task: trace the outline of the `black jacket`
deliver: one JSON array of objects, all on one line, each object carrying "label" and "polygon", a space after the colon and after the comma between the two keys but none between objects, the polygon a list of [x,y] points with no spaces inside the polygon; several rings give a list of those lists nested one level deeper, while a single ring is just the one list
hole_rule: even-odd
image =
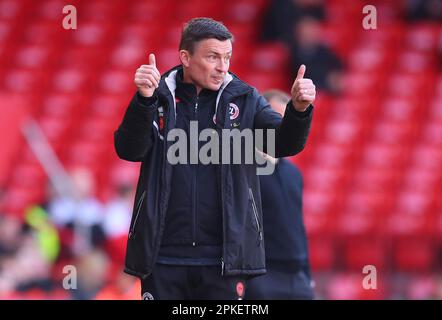
[{"label": "black jacket", "polygon": [[[222,240],[222,218],[218,184],[218,165],[214,163],[191,163],[190,156],[205,150],[206,141],[201,141],[197,144],[192,143],[193,138],[190,127],[192,121],[198,123],[198,130],[194,133],[210,132],[216,129],[216,125],[213,120],[216,105],[217,91],[203,89],[198,95],[196,88],[193,84],[183,82],[183,74],[181,70],[177,73],[176,104],[176,115],[175,128],[181,129],[187,136],[185,143],[188,150],[185,161],[173,165],[171,193],[166,217],[166,221],[159,255],[164,263],[171,261],[162,257],[172,257],[176,264],[185,264],[184,258],[204,260],[210,258],[212,266],[220,264]],[[199,265],[201,261],[195,263]]]},{"label": "black jacket", "polygon": [[[115,135],[115,146],[118,156],[125,160],[142,162],[136,194],[127,247],[125,272],[144,279],[150,274],[156,261],[161,242],[171,187],[172,166],[167,160],[167,151],[173,142],[167,141],[167,133],[175,127],[175,99],[174,94],[176,86],[175,77],[180,65],[164,74],[156,91],[157,98],[151,99],[151,105],[143,105],[138,94],[135,94]],[[221,275],[244,275],[255,276],[265,273],[265,253],[262,235],[262,215],[259,183],[255,164],[222,164],[218,166],[221,209],[223,217],[223,246]],[[282,121],[279,114],[273,111],[264,98],[256,90],[229,72],[219,92],[219,100],[216,110],[217,131],[221,138],[221,129],[263,129],[272,128],[276,129],[276,156],[280,157],[298,154],[305,146],[312,118],[312,105],[303,113],[297,112],[289,103]],[[229,106],[231,102],[239,108],[239,114],[233,123],[230,119]]]},{"label": "black jacket", "polygon": [[301,173],[297,167],[285,159],[280,159],[276,165],[274,174],[260,176],[260,184],[262,199],[263,218],[265,239],[266,259],[268,263],[274,262],[283,267],[285,272],[301,269],[305,270],[309,276],[310,274],[307,239],[303,218],[302,201],[303,179]]}]

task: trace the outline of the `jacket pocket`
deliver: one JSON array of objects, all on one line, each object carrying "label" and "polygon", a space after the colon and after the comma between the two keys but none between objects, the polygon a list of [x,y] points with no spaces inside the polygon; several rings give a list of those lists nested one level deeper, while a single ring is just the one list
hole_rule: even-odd
[{"label": "jacket pocket", "polygon": [[255,222],[258,234],[258,245],[257,243],[258,247],[260,243],[261,242],[263,237],[262,232],[261,224],[259,219],[258,212],[255,200],[252,189],[250,187],[249,190],[249,197],[251,201],[252,206],[252,210],[254,217]]},{"label": "jacket pocket", "polygon": [[144,191],[138,201],[136,208],[136,214],[133,221],[132,225],[129,232],[129,239],[133,238],[135,235],[135,230],[138,220],[142,205],[143,205],[144,200],[146,193],[146,191]]}]

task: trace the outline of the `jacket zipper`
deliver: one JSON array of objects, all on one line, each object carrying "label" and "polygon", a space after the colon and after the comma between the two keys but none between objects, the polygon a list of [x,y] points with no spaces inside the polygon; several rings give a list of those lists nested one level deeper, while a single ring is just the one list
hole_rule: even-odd
[{"label": "jacket zipper", "polygon": [[[193,220],[192,241],[192,246],[196,247],[196,243],[197,215],[197,182],[198,164],[196,164],[195,167],[194,175],[193,180]],[[197,96],[195,105],[194,109],[194,113],[196,121],[198,121],[198,96]],[[199,150],[199,144],[197,147],[197,153]]]},{"label": "jacket zipper", "polygon": [[249,193],[252,203],[252,211],[253,211],[256,223],[256,225],[259,237],[258,246],[259,244],[259,242],[262,241],[262,232],[258,216],[257,209],[253,193],[251,188],[249,188]]},{"label": "jacket zipper", "polygon": [[135,232],[135,229],[137,222],[141,209],[144,199],[146,192],[147,191],[144,191],[141,196],[138,202],[137,206],[137,210],[132,227],[129,233],[129,238],[132,238]]}]

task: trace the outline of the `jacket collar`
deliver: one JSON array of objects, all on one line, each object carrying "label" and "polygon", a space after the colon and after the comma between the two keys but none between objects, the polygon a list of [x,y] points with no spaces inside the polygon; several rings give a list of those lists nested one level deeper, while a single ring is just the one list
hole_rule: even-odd
[{"label": "jacket collar", "polygon": [[[229,71],[224,80],[224,81],[219,90],[217,95],[216,102],[215,114],[216,114],[218,107],[219,102],[222,94],[234,96],[239,96],[247,93],[251,91],[253,87],[251,87],[239,79],[237,76],[230,72]],[[165,96],[171,96],[172,98],[175,116],[176,119],[176,110],[175,93],[177,84],[176,81],[176,77],[178,70],[183,70],[181,65],[173,68],[165,73],[162,77],[159,86],[159,94]]]}]

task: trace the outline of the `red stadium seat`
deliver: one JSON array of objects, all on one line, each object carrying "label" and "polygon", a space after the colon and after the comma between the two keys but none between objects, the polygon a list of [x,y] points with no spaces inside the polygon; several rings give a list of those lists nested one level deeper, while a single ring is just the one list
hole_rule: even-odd
[{"label": "red stadium seat", "polygon": [[139,43],[124,43],[114,48],[110,55],[110,60],[113,66],[119,68],[124,68],[128,69],[128,72],[134,72],[133,69],[139,67],[139,65],[148,63],[148,54],[149,49],[146,48],[144,44],[140,41]]},{"label": "red stadium seat", "polygon": [[393,252],[394,256],[395,267],[400,270],[407,272],[427,272],[431,270],[434,266],[436,259],[436,252],[434,249],[434,244],[430,240],[420,239],[405,239],[397,242]]},{"label": "red stadium seat", "polygon": [[[325,137],[328,141],[326,142],[339,145],[343,147],[342,149],[346,149],[351,145],[353,145],[362,138],[363,130],[363,123],[349,119],[331,118],[333,119],[329,119],[328,124],[323,124],[326,126],[324,130]],[[345,151],[341,149],[341,152],[345,153]],[[350,150],[346,153],[351,152]]]},{"label": "red stadium seat", "polygon": [[385,143],[377,143],[373,142],[365,147],[362,155],[361,164],[367,168],[376,169],[387,169],[393,166],[396,168],[401,168],[405,163],[407,150],[405,145],[392,145]]},{"label": "red stadium seat", "polygon": [[438,30],[435,25],[428,24],[422,23],[423,24],[416,25],[407,32],[405,39],[406,45],[410,48],[418,51],[425,52],[431,52],[437,45]]},{"label": "red stadium seat", "polygon": [[343,85],[352,97],[356,97],[366,99],[369,95],[372,100],[374,97],[378,98],[380,86],[379,75],[375,70],[366,71],[362,70],[357,70],[356,72],[348,73],[343,76]]},{"label": "red stadium seat", "polygon": [[133,75],[128,73],[124,71],[116,70],[111,70],[101,75],[99,81],[101,92],[106,93],[115,94],[113,93],[118,93],[122,94],[133,90]]},{"label": "red stadium seat", "polygon": [[[50,48],[58,43],[62,37],[58,31],[60,14],[60,7],[56,6],[56,20],[37,20],[29,24],[24,31],[24,38],[25,42],[30,44],[43,46],[45,48]],[[41,6],[43,9],[47,3],[42,3]]]},{"label": "red stadium seat", "polygon": [[17,67],[34,69],[43,68],[47,67],[50,61],[50,52],[47,47],[40,45],[26,45],[21,48],[17,50],[15,58],[15,63]]},{"label": "red stadium seat", "polygon": [[320,235],[324,236],[333,234],[335,226],[334,218],[336,213],[339,208],[339,195],[329,190],[322,191],[320,190],[310,190],[307,188],[304,189],[304,219],[306,230],[309,235]]},{"label": "red stadium seat", "polygon": [[[353,237],[368,237],[376,233],[379,229],[379,215],[374,212],[359,212],[356,210],[349,210],[347,209],[341,213],[336,220],[336,234],[343,238],[350,239]],[[361,205],[365,205],[362,202]]]},{"label": "red stadium seat", "polygon": [[308,245],[309,245],[309,256],[311,267],[314,272],[323,271],[329,271],[333,269],[335,262],[335,256],[334,258],[335,248],[331,238],[324,237],[310,237]]},{"label": "red stadium seat", "polygon": [[424,237],[430,234],[430,225],[429,227],[430,220],[430,216],[423,213],[422,214],[416,213],[417,214],[407,213],[406,211],[398,212],[392,212],[389,216],[385,223],[385,230],[392,236],[397,238],[410,237]]},{"label": "red stadium seat", "polygon": [[270,74],[266,72],[257,72],[253,71],[253,72],[243,75],[243,80],[249,83],[254,87],[258,88],[258,91],[262,92],[271,88],[279,89],[285,91],[289,91],[290,84],[288,80],[284,75],[276,74]]},{"label": "red stadium seat", "polygon": [[[361,277],[361,273],[339,274],[335,275],[330,281],[328,287],[327,298],[334,300],[353,300],[384,299],[387,293],[388,287],[385,280],[381,278],[381,270],[378,270],[376,280],[376,289],[365,289],[362,285],[363,277]],[[372,282],[367,283],[374,285]]]},{"label": "red stadium seat", "polygon": [[373,73],[373,72],[382,71],[382,67],[385,67],[384,60],[385,62],[387,52],[383,50],[379,50],[379,48],[371,47],[362,47],[351,52],[349,59],[350,69],[356,71],[368,72]]},{"label": "red stadium seat", "polygon": [[381,239],[374,239],[371,237],[366,237],[364,238],[351,238],[351,240],[344,243],[344,261],[346,269],[361,272],[366,265],[371,265],[375,266],[380,270],[384,270],[387,264],[387,252],[385,244],[383,243]]},{"label": "red stadium seat", "polygon": [[156,62],[159,70],[163,73],[174,67],[180,63],[179,57],[178,48],[175,44],[174,46],[161,47],[156,56]]},{"label": "red stadium seat", "polygon": [[311,162],[315,167],[322,168],[328,168],[338,170],[346,168],[352,164],[358,151],[356,147],[351,149],[347,146],[324,141],[324,143],[318,144],[314,147],[315,150],[311,151]]},{"label": "red stadium seat", "polygon": [[436,277],[431,275],[423,274],[422,275],[411,277],[411,278],[407,285],[406,292],[408,298],[414,300],[426,300],[433,299],[433,297],[437,296],[437,290],[438,290],[437,286],[438,282]]},{"label": "red stadium seat", "polygon": [[52,86],[52,91],[58,93],[69,93],[71,94],[77,92],[83,92],[86,88],[88,80],[88,73],[84,72],[84,70],[73,68],[64,68],[53,75]]},{"label": "red stadium seat", "polygon": [[46,174],[44,170],[39,163],[27,163],[21,162],[20,164],[16,165],[13,172],[11,176],[11,184],[17,187],[26,188],[34,188],[38,189],[45,184],[46,180]]},{"label": "red stadium seat", "polygon": [[37,205],[43,203],[45,196],[45,190],[41,188],[30,187],[24,186],[25,187],[10,185],[5,195],[5,199],[3,205],[3,211],[9,214],[12,214],[22,219],[23,219],[26,209],[33,205]]},{"label": "red stadium seat", "polygon": [[233,3],[229,3],[229,5],[225,5],[223,13],[225,18],[228,22],[237,22],[247,24],[251,24],[258,19],[260,15],[263,11],[268,0],[240,0]]},{"label": "red stadium seat", "polygon": [[440,173],[440,164],[442,160],[442,149],[439,147],[441,146],[433,145],[431,141],[422,140],[426,141],[417,145],[410,151],[411,155],[410,154],[411,160],[409,164],[422,169],[432,170],[431,171]]},{"label": "red stadium seat", "polygon": [[283,45],[279,43],[270,44],[262,45],[253,52],[251,59],[251,68],[254,70],[279,73],[286,74],[290,67],[289,63],[289,53],[288,48]]},{"label": "red stadium seat", "polygon": [[46,76],[39,70],[37,71],[25,68],[18,68],[16,69],[10,69],[10,71],[6,73],[2,84],[7,91],[14,93],[25,94],[29,94],[29,88],[35,91],[39,91],[43,89],[43,86],[46,81]]}]

